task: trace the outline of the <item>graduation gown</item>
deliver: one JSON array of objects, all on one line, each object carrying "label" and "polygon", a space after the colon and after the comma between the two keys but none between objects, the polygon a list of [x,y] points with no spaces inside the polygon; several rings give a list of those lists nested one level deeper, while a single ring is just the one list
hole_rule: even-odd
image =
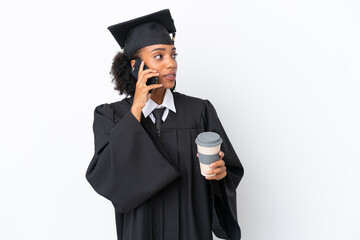
[{"label": "graduation gown", "polygon": [[[117,102],[99,105],[95,108],[93,128],[95,141],[95,152],[86,172],[86,178],[98,194],[110,200],[114,205],[118,239],[123,240],[208,240],[212,239],[212,230],[218,238],[234,240],[240,239],[241,233],[237,220],[236,197],[236,189],[243,175],[243,167],[229,140],[213,106],[210,101],[185,95],[178,92],[173,92],[176,113],[170,111],[161,127],[160,136],[155,125],[148,116],[146,119],[142,113],[140,124],[130,111],[133,101],[133,97],[127,98]],[[212,131],[218,133],[223,140],[221,149],[225,154],[224,159],[227,170],[227,176],[221,180],[208,180],[201,175],[195,140],[198,134],[205,131]]]}]

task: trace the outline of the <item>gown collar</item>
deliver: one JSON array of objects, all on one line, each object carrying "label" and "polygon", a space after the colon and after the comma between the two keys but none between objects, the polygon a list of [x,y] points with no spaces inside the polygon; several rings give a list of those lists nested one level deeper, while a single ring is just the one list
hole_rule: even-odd
[{"label": "gown collar", "polygon": [[146,104],[142,110],[142,113],[146,119],[155,108],[165,107],[174,112],[175,114],[176,112],[176,110],[174,102],[174,98],[172,93],[170,89],[166,89],[164,97],[162,104],[159,105],[150,98],[148,100],[146,103]]}]

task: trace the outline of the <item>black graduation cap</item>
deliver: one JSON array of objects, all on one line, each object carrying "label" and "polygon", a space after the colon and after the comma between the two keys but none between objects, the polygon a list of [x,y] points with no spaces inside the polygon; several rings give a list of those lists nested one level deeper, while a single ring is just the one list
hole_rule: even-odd
[{"label": "black graduation cap", "polygon": [[[108,28],[120,46],[124,51],[125,56],[130,57],[139,49],[150,45],[159,44],[166,44],[170,45],[174,44],[175,36],[176,29],[175,28],[174,22],[171,16],[169,9],[165,9],[160,11],[124,22],[110,26]],[[172,39],[170,38],[169,33],[172,33]]]}]

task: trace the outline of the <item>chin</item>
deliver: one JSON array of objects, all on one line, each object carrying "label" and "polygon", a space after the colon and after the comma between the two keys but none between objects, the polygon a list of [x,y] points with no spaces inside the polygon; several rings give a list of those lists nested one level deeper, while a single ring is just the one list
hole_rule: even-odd
[{"label": "chin", "polygon": [[165,86],[164,84],[164,88],[169,89],[173,88],[175,85],[176,79],[174,82],[166,84]]}]

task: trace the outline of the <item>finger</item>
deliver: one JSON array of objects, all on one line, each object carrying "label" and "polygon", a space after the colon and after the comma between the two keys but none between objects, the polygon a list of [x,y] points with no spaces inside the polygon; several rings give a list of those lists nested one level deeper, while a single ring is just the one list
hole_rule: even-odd
[{"label": "finger", "polygon": [[217,174],[214,176],[210,177],[206,177],[207,180],[220,180],[224,178],[227,174],[227,172],[222,172],[224,173]]},{"label": "finger", "polygon": [[160,73],[156,72],[156,70],[152,70],[149,72],[144,72],[143,75],[143,79],[144,77],[147,81],[147,79],[153,77],[154,76],[158,76],[159,74]]},{"label": "finger", "polygon": [[220,159],[220,160],[217,161],[211,164],[210,163],[210,168],[214,168],[218,167],[222,165],[225,165],[225,162],[224,161]]},{"label": "finger", "polygon": [[144,69],[146,70],[142,70],[141,75],[141,76],[145,76],[143,75],[154,72],[158,72],[154,69]]},{"label": "finger", "polygon": [[163,86],[163,84],[152,84],[148,86],[147,89],[148,90],[159,88]]},{"label": "finger", "polygon": [[139,72],[139,78],[141,82],[145,76],[149,74],[156,73],[157,73],[157,71],[153,69],[145,69],[147,70],[143,70],[140,74]]},{"label": "finger", "polygon": [[220,151],[219,154],[219,160],[222,160],[225,154],[223,153],[225,152]]},{"label": "finger", "polygon": [[141,61],[141,63],[139,67],[139,75],[144,69],[144,61]]},{"label": "finger", "polygon": [[152,69],[144,69],[145,64],[144,61],[142,61],[139,67],[138,76],[138,81],[142,81],[142,79],[145,73],[153,72],[155,71],[156,73],[156,70]]},{"label": "finger", "polygon": [[206,172],[207,175],[218,174],[227,170],[226,169],[225,167],[219,167],[214,169],[208,170]]},{"label": "finger", "polygon": [[225,177],[227,174],[227,172],[222,172],[224,173],[218,174],[215,176],[214,175],[215,179],[216,180],[220,180],[224,178],[225,178]]},{"label": "finger", "polygon": [[156,72],[156,70],[154,69],[144,69],[146,70],[142,70],[140,74],[140,70],[139,72],[139,76],[141,77],[145,75],[144,74],[152,72]]},{"label": "finger", "polygon": [[139,84],[143,85],[144,83],[146,86],[146,82],[149,78],[153,77],[156,77],[160,74],[156,72],[153,72],[157,70],[151,70],[151,72],[143,72],[142,75],[141,79],[139,83]]},{"label": "finger", "polygon": [[224,166],[220,166],[220,167],[210,170],[206,171],[206,174],[210,175],[213,174],[218,174],[222,172],[226,171],[226,167]]}]

